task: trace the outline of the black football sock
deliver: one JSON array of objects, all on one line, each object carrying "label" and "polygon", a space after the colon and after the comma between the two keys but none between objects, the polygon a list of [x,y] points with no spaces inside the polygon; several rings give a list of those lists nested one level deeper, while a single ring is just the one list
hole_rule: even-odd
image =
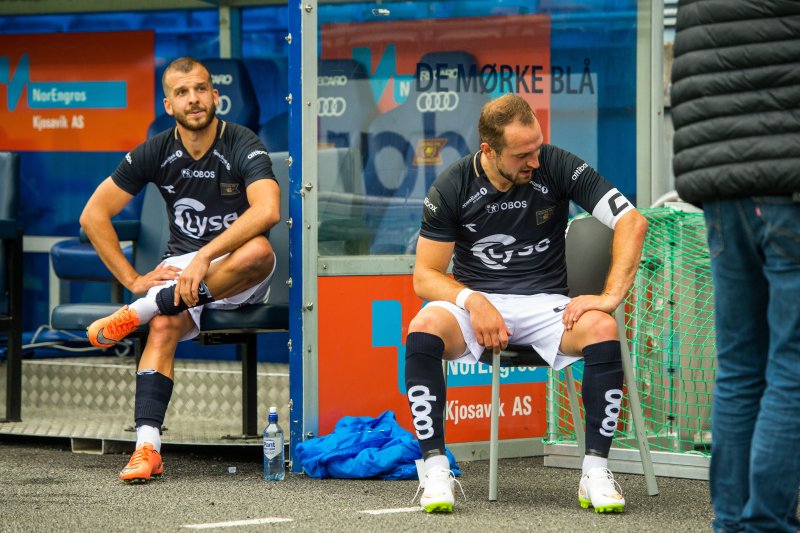
[{"label": "black football sock", "polygon": [[586,428],[586,454],[607,457],[611,446],[621,408],[624,376],[621,359],[621,347],[619,341],[604,341],[584,347],[583,351],[584,359],[584,373],[582,387],[583,402],[585,410]]},{"label": "black football sock", "polygon": [[446,404],[446,385],[442,367],[444,343],[440,337],[426,333],[415,332],[408,335],[406,342],[405,381],[409,403],[418,440],[424,458],[445,454],[444,425],[444,408]]},{"label": "black football sock", "polygon": [[[190,307],[181,298],[178,305],[174,305],[174,296],[177,285],[172,285],[158,292],[155,297],[160,313],[164,315],[176,315]],[[198,301],[197,305],[203,305],[215,301],[205,282],[201,281],[198,290]]]},{"label": "black football sock", "polygon": [[161,429],[173,389],[173,380],[153,370],[145,370],[137,372],[134,415],[136,428],[145,425]]}]

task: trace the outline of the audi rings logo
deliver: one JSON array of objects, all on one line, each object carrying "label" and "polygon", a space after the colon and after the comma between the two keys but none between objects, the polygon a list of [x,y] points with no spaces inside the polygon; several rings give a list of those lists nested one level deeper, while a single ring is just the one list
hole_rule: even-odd
[{"label": "audi rings logo", "polygon": [[416,105],[419,112],[445,112],[454,111],[457,107],[459,103],[459,96],[457,92],[448,91],[446,92],[433,92],[421,93],[417,98]]},{"label": "audi rings logo", "polygon": [[219,103],[216,109],[216,113],[221,116],[227,115],[230,111],[232,107],[232,102],[230,97],[226,95],[219,95]]},{"label": "audi rings logo", "polygon": [[347,106],[346,100],[342,97],[318,97],[318,116],[323,117],[340,117],[345,113]]}]

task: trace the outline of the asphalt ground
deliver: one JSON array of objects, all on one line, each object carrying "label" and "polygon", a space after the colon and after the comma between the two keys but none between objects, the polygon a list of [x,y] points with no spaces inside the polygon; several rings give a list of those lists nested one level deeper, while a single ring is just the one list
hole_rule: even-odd
[{"label": "asphalt ground", "polygon": [[4,436],[0,443],[0,531],[42,532],[183,531],[203,530],[237,532],[280,530],[317,531],[483,531],[538,531],[679,532],[710,531],[711,512],[706,481],[658,477],[660,495],[648,497],[643,476],[622,474],[616,476],[626,497],[626,511],[621,514],[599,514],[580,508],[577,499],[578,471],[543,466],[542,457],[500,460],[499,501],[488,502],[488,461],[461,462],[461,481],[468,500],[459,493],[454,514],[425,514],[412,503],[417,481],[313,479],[301,474],[288,474],[283,482],[264,482],[258,447],[208,448],[172,446],[162,449],[166,472],[164,478],[141,485],[127,485],[117,480],[117,472],[125,465],[129,454],[92,455],[71,453],[68,439],[24,439]]}]

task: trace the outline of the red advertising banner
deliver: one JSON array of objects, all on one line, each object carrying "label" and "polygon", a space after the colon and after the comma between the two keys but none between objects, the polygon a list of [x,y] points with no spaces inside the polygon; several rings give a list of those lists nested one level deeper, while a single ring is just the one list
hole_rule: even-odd
[{"label": "red advertising banner", "polygon": [[[319,433],[323,435],[331,432],[339,419],[344,416],[376,416],[386,410],[395,411],[399,424],[414,432],[404,383],[405,343],[408,324],[422,306],[422,301],[414,295],[411,275],[398,276],[351,276],[318,278],[319,308],[319,356],[318,369]],[[447,443],[485,441],[489,439],[491,392],[491,366],[482,364],[461,364],[450,362],[448,366],[448,382],[446,416]],[[501,377],[500,439],[541,437],[546,432],[546,369],[504,368]]]},{"label": "red advertising banner", "polygon": [[112,32],[12,35],[0,35],[0,150],[33,151],[127,151],[145,139],[147,128],[154,118],[154,34],[148,31]]},{"label": "red advertising banner", "polygon": [[[493,97],[511,91],[527,99],[534,108],[541,123],[545,138],[549,139],[551,83],[550,78],[550,20],[548,15],[516,15],[511,16],[435,19],[383,22],[326,24],[321,27],[322,59],[356,59],[367,67],[373,94],[381,112],[387,111],[402,103],[410,92],[411,84],[432,80],[436,71],[436,65],[419,65],[425,55],[437,52],[465,52],[475,58],[478,87],[472,86],[468,90],[478,90]],[[414,77],[418,70],[423,79]]]}]

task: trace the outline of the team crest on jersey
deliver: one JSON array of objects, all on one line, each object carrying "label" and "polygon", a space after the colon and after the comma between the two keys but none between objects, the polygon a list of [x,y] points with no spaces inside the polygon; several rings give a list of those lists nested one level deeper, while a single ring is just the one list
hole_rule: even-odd
[{"label": "team crest on jersey", "polygon": [[221,196],[234,196],[239,194],[239,183],[224,183],[220,182],[220,192]]},{"label": "team crest on jersey", "polygon": [[551,219],[554,213],[554,206],[546,209],[542,210],[536,212],[536,222],[538,226],[545,223]]},{"label": "team crest on jersey", "polygon": [[441,138],[435,138],[431,139],[419,139],[413,161],[414,166],[432,166],[442,164],[441,151],[447,142],[447,139]]}]

